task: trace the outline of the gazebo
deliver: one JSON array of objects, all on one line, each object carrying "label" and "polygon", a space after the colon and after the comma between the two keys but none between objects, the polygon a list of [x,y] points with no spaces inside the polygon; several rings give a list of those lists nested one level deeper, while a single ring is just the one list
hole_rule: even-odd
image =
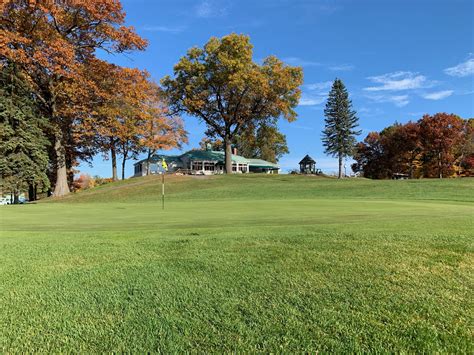
[{"label": "gazebo", "polygon": [[316,161],[312,159],[309,155],[307,155],[299,162],[300,168],[300,173],[305,174],[315,174],[316,172]]}]

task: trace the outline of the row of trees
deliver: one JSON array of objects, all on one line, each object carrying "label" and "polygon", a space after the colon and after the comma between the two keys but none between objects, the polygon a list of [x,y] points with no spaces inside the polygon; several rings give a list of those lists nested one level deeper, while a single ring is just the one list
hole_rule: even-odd
[{"label": "row of trees", "polygon": [[1,81],[0,112],[1,124],[0,162],[2,190],[17,193],[29,186],[31,196],[36,188],[45,189],[53,186],[55,197],[69,193],[73,178],[73,169],[81,160],[88,161],[98,152],[111,159],[113,170],[113,178],[117,179],[117,155],[122,155],[122,177],[124,176],[125,162],[145,150],[150,156],[154,151],[178,146],[187,139],[181,120],[169,112],[161,91],[145,71],[120,67],[97,58],[96,54],[99,49],[109,53],[121,53],[133,50],[144,50],[147,44],[132,28],[123,26],[125,15],[118,0],[63,1],[29,1],[7,0],[0,3],[1,24],[0,31],[0,77]]},{"label": "row of trees", "polygon": [[122,157],[122,179],[124,175],[126,161],[143,152],[149,157],[158,150],[179,147],[186,139],[186,133],[178,114],[183,113],[196,117],[206,123],[208,137],[222,140],[226,156],[226,171],[231,171],[231,144],[237,145],[244,154],[274,161],[287,151],[286,138],[278,131],[276,123],[280,116],[292,122],[296,117],[295,107],[298,103],[302,81],[302,68],[288,66],[273,56],[266,58],[261,65],[252,60],[253,49],[248,36],[232,34],[219,39],[214,37],[202,48],[193,48],[174,66],[174,77],[164,77],[160,87],[151,81],[148,73],[142,70],[119,67],[96,57],[98,50],[110,53],[121,53],[133,50],[144,50],[148,43],[131,28],[123,26],[126,17],[118,0],[62,1],[27,1],[5,0],[0,5],[1,20],[0,35],[0,65],[2,85],[1,116],[2,134],[0,147],[1,161],[2,189],[17,193],[28,186],[30,190],[54,188],[54,196],[62,196],[70,192],[73,180],[74,168],[81,161],[90,161],[94,155],[101,154],[111,161],[113,180],[117,179],[117,156]]},{"label": "row of trees", "polygon": [[[157,86],[146,71],[117,66],[96,57],[98,49],[112,54],[145,49],[147,43],[130,28],[123,26],[125,15],[118,0],[62,1],[44,1],[8,0],[0,3],[1,22],[0,33],[0,117],[1,121],[0,164],[2,189],[17,193],[28,188],[32,197],[36,190],[54,188],[54,196],[62,196],[68,193],[73,181],[74,167],[81,161],[90,161],[94,155],[101,154],[111,161],[113,180],[117,179],[117,157],[122,157],[122,178],[124,178],[126,161],[145,151],[149,159],[157,150],[178,147],[187,140],[182,121],[177,115],[184,113],[197,118],[206,124],[208,140],[215,145],[220,144],[225,152],[226,171],[232,171],[231,148],[233,144],[244,155],[276,162],[288,149],[285,136],[277,129],[277,120],[281,117],[290,122],[295,120],[303,77],[302,68],[289,66],[273,56],[268,57],[260,64],[253,61],[253,49],[248,36],[232,34],[219,38],[211,38],[203,48],[193,48],[175,64],[173,77],[167,76]],[[432,117],[426,116],[417,123],[393,126],[380,133],[372,133],[354,149],[357,131],[357,118],[342,80],[336,79],[329,95],[325,110],[326,122],[323,138],[326,153],[336,156],[339,161],[339,177],[342,177],[342,161],[353,154],[357,162],[353,168],[369,177],[385,178],[394,172],[408,171],[412,176],[445,176],[451,174],[455,165],[462,167],[469,165],[472,139],[472,125],[453,115],[439,114]]]},{"label": "row of trees", "polygon": [[357,162],[352,165],[353,171],[362,173],[366,177],[379,179],[390,178],[395,174],[407,174],[410,178],[429,177],[447,177],[455,175],[468,175],[474,173],[474,119],[465,120],[453,114],[439,113],[433,115],[426,115],[418,121],[401,124],[397,123],[378,132],[372,132],[361,142],[356,145],[353,158]]},{"label": "row of trees", "polygon": [[351,156],[356,161],[352,166],[353,171],[369,178],[382,179],[391,178],[396,174],[404,174],[411,178],[430,177],[444,177],[474,174],[474,119],[465,120],[454,114],[440,113],[433,115],[424,115],[419,121],[402,124],[397,123],[379,132],[370,132],[363,142],[356,143],[356,136],[362,132],[357,130],[358,120],[347,91],[341,79],[336,79],[329,94],[325,110],[325,127],[322,134],[325,153],[329,154],[338,158],[339,166],[338,178],[343,177],[342,168],[344,159]]}]

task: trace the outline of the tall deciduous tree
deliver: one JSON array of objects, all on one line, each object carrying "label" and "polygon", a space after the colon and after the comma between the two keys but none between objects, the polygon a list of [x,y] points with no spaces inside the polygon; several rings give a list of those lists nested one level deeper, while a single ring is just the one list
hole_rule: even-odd
[{"label": "tall deciduous tree", "polygon": [[401,173],[408,174],[411,178],[415,177],[415,171],[418,165],[417,163],[421,156],[421,146],[419,134],[419,127],[417,123],[409,122],[403,125],[397,123],[384,129],[380,132],[370,132],[364,141],[357,144],[355,150],[353,158],[357,162],[352,165],[352,169],[356,172],[363,172],[365,177],[381,179],[391,177],[396,173]]},{"label": "tall deciduous tree", "polygon": [[102,152],[105,158],[111,158],[112,166],[112,176],[114,180],[118,180],[117,167],[117,156],[122,155],[122,178],[124,178],[126,161],[137,156],[145,150],[150,156],[159,149],[170,149],[178,146],[187,139],[181,119],[170,114],[160,89],[155,83],[151,81],[148,73],[137,69],[119,67],[102,61],[97,60],[90,63],[91,71],[87,74],[97,88],[92,98],[95,103],[93,112],[84,119],[81,126],[83,135],[92,137],[98,150]]},{"label": "tall deciduous tree", "polygon": [[13,64],[0,70],[0,76],[0,188],[5,192],[11,192],[15,196],[14,203],[18,202],[19,193],[31,187],[29,199],[35,199],[34,191],[38,188],[45,189],[49,187],[49,181],[47,176],[48,156],[47,147],[49,142],[43,132],[47,125],[47,120],[41,115],[28,85]]},{"label": "tall deciduous tree", "polygon": [[462,142],[464,135],[464,122],[458,115],[443,113],[438,113],[432,116],[426,115],[419,121],[421,142],[423,147],[424,165],[425,175],[433,175],[432,171],[436,171],[438,178],[449,175],[453,172],[453,165],[456,158],[454,154],[455,148]]},{"label": "tall deciduous tree", "polygon": [[464,134],[464,138],[456,148],[456,152],[459,170],[459,172],[465,174],[470,175],[474,175],[474,118],[470,118],[465,120],[463,130]]},{"label": "tall deciduous tree", "polygon": [[363,176],[368,178],[379,179],[387,178],[385,153],[384,148],[380,134],[377,132],[370,132],[363,141],[358,143],[355,148],[353,157],[356,162],[352,166],[352,170],[357,173],[363,173]]},{"label": "tall deciduous tree", "polygon": [[[44,115],[50,120],[54,145],[54,164],[56,171],[55,196],[61,196],[68,193],[67,174],[67,135],[71,132],[76,117],[84,113],[81,100],[76,100],[76,94],[83,95],[78,84],[85,83],[81,74],[85,63],[94,58],[96,49],[101,48],[109,52],[121,52],[134,49],[143,49],[147,43],[134,32],[133,28],[123,26],[125,15],[118,0],[62,1],[45,1],[7,0],[0,3],[1,22],[0,33],[0,64],[14,63],[27,75],[36,96],[42,105]],[[70,113],[76,111],[75,115]]]},{"label": "tall deciduous tree", "polygon": [[150,172],[150,157],[159,150],[168,150],[174,148],[181,147],[182,144],[187,142],[187,132],[185,131],[183,122],[180,117],[175,116],[170,113],[159,87],[150,81],[147,93],[147,99],[145,100],[143,109],[144,115],[142,124],[142,128],[140,144],[147,154],[147,176]]},{"label": "tall deciduous tree", "polygon": [[303,76],[301,68],[288,66],[275,57],[271,56],[265,59],[262,66],[252,61],[252,47],[248,36],[233,34],[219,38],[211,38],[204,48],[193,48],[174,66],[174,78],[166,77],[161,81],[173,110],[177,112],[185,112],[205,122],[211,136],[219,137],[224,141],[226,172],[232,173],[231,146],[234,138],[247,125],[282,116],[289,121],[295,120],[297,115],[294,109],[298,103]]},{"label": "tall deciduous tree", "polygon": [[325,148],[325,153],[333,156],[338,157],[338,178],[342,178],[343,159],[353,154],[354,148],[356,141],[355,136],[360,134],[361,132],[355,129],[358,127],[358,119],[355,112],[352,108],[352,104],[344,84],[340,79],[336,79],[334,82],[328,98],[324,112],[325,114],[325,128],[323,131],[323,144]]}]

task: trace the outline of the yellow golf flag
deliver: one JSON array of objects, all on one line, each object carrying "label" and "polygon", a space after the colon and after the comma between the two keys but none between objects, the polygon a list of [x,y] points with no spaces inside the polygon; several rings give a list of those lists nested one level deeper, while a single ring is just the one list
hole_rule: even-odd
[{"label": "yellow golf flag", "polygon": [[165,160],[164,159],[163,157],[162,159],[162,166],[165,171],[168,171],[168,166]]}]

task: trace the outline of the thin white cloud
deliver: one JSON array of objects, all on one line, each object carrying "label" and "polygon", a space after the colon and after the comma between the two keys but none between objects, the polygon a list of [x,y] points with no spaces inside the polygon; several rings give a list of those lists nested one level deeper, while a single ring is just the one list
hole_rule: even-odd
[{"label": "thin white cloud", "polygon": [[326,101],[327,96],[330,89],[332,85],[332,81],[327,81],[323,82],[319,82],[315,83],[307,84],[303,86],[304,91],[300,100],[299,105],[302,106],[316,106],[321,104]]},{"label": "thin white cloud", "polygon": [[421,117],[425,114],[427,113],[425,112],[411,112],[407,114],[414,117]]},{"label": "thin white cloud", "polygon": [[331,66],[330,65],[329,70],[334,71],[350,71],[354,69],[355,67],[354,65],[348,64],[340,64],[342,65],[337,65]]},{"label": "thin white cloud", "polygon": [[384,114],[384,112],[383,110],[379,108],[362,107],[355,111],[357,111],[357,113],[365,117],[370,117],[379,116],[383,114]]},{"label": "thin white cloud", "polygon": [[453,67],[447,68],[443,71],[448,75],[458,77],[465,77],[474,74],[474,58],[473,58],[468,59],[468,60]]},{"label": "thin white cloud", "polygon": [[407,105],[410,101],[409,100],[409,96],[407,95],[384,95],[380,94],[382,95],[371,95],[366,97],[373,101],[379,103],[391,103],[398,107],[403,107]]},{"label": "thin white cloud", "polygon": [[321,63],[314,61],[305,60],[301,58],[297,57],[286,57],[282,59],[282,61],[291,65],[298,66],[308,67],[313,66],[321,66]]},{"label": "thin white cloud", "polygon": [[171,33],[175,34],[180,33],[186,30],[186,27],[182,26],[171,27],[167,26],[145,26],[142,28],[144,31],[153,32],[160,32]]},{"label": "thin white cloud", "polygon": [[445,91],[441,91],[423,94],[421,96],[426,99],[433,100],[440,100],[448,97],[452,95],[454,91],[452,90],[443,90]]},{"label": "thin white cloud", "polygon": [[195,8],[195,13],[197,17],[202,18],[206,18],[221,17],[227,15],[227,6],[221,3],[217,3],[216,1],[208,0],[204,0],[199,3]]},{"label": "thin white cloud", "polygon": [[321,104],[326,100],[326,97],[324,96],[315,96],[307,95],[303,94],[300,100],[299,105],[302,106],[313,106]]},{"label": "thin white cloud", "polygon": [[290,126],[291,128],[295,128],[303,130],[311,130],[311,131],[315,129],[314,127],[302,125],[295,124],[291,124]]},{"label": "thin white cloud", "polygon": [[364,90],[369,91],[394,91],[409,90],[414,89],[425,88],[433,86],[434,82],[428,81],[426,77],[417,73],[406,71],[399,71],[397,72],[384,74],[379,76],[368,77],[368,79],[377,84],[381,84],[382,85],[364,88]]},{"label": "thin white cloud", "polygon": [[304,85],[309,90],[325,90],[330,89],[332,85],[332,81],[324,81],[326,82],[321,82]]}]

